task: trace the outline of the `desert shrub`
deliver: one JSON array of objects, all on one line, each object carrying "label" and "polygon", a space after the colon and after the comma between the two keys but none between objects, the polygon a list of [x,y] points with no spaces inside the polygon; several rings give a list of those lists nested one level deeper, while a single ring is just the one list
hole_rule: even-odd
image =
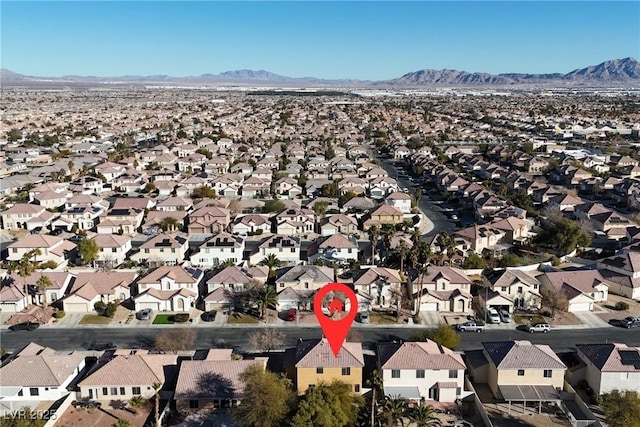
[{"label": "desert shrub", "polygon": [[617,310],[621,311],[628,310],[629,308],[629,304],[626,302],[622,301],[619,301],[615,304],[614,309]]},{"label": "desert shrub", "polygon": [[64,317],[65,317],[66,314],[65,311],[61,310],[59,310],[53,314],[56,319],[60,319]]},{"label": "desert shrub", "polygon": [[179,323],[183,323],[188,321],[190,316],[189,313],[179,313],[174,315],[174,322]]}]

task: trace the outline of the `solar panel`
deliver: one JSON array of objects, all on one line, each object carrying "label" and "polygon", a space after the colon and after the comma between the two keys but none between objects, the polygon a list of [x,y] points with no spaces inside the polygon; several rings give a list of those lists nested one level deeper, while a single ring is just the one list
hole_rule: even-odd
[{"label": "solar panel", "polygon": [[620,350],[619,353],[621,357],[621,361],[622,365],[633,365],[636,369],[640,368],[640,353],[636,350]]}]

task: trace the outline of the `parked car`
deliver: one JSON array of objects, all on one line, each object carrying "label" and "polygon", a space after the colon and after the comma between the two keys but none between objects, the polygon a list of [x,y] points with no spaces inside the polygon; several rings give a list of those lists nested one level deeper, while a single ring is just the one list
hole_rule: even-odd
[{"label": "parked car", "polygon": [[357,314],[357,318],[358,322],[363,323],[370,323],[370,321],[369,312],[360,312]]},{"label": "parked car", "polygon": [[150,320],[153,310],[149,308],[138,311],[136,314],[136,318],[139,320]]},{"label": "parked car", "polygon": [[296,308],[290,308],[288,311],[287,316],[287,320],[290,321],[295,321],[297,318],[297,312]]},{"label": "parked car", "polygon": [[217,311],[213,310],[211,311],[209,311],[202,313],[201,318],[203,321],[208,322],[214,321],[216,317]]},{"label": "parked car", "polygon": [[540,332],[546,333],[550,331],[551,328],[549,324],[545,323],[537,323],[528,326],[527,330],[529,333]]},{"label": "parked car", "polygon": [[40,324],[35,322],[27,321],[10,326],[9,330],[18,331],[32,331],[38,328],[39,328]]},{"label": "parked car", "polygon": [[464,323],[456,325],[456,329],[463,332],[475,332],[479,333],[483,331],[484,329],[484,325],[477,324],[477,323],[473,321],[469,321]]},{"label": "parked car", "polygon": [[512,322],[512,318],[510,314],[505,310],[500,310],[499,313],[500,318],[503,323],[510,323]]},{"label": "parked car", "polygon": [[487,311],[487,322],[490,323],[497,324],[501,323],[501,319],[500,316],[495,308],[488,308]]},{"label": "parked car", "polygon": [[640,327],[640,317],[628,316],[621,321],[622,326],[629,329],[629,328],[636,327]]}]

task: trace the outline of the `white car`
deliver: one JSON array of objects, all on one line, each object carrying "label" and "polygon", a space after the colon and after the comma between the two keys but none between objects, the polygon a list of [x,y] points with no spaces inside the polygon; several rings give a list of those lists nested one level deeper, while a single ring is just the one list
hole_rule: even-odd
[{"label": "white car", "polygon": [[488,308],[487,311],[487,322],[490,323],[497,324],[501,323],[501,319],[499,314],[497,310],[494,308]]},{"label": "white car", "polygon": [[499,313],[500,318],[503,323],[510,323],[512,322],[512,318],[509,313],[505,310],[500,310]]}]

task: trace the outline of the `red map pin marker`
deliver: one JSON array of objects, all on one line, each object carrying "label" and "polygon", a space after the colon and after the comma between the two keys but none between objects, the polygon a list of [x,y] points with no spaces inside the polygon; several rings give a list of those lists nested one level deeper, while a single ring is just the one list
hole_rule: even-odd
[{"label": "red map pin marker", "polygon": [[[356,296],[353,290],[344,284],[340,283],[329,283],[318,290],[314,298],[314,312],[329,343],[335,357],[337,357],[344,342],[357,313],[358,303]],[[322,310],[322,303],[326,295],[331,292],[340,292],[346,295],[350,302],[350,308],[348,313],[339,319],[333,319],[325,315]],[[328,310],[332,316],[343,312],[342,302],[335,298],[329,304]]]}]

